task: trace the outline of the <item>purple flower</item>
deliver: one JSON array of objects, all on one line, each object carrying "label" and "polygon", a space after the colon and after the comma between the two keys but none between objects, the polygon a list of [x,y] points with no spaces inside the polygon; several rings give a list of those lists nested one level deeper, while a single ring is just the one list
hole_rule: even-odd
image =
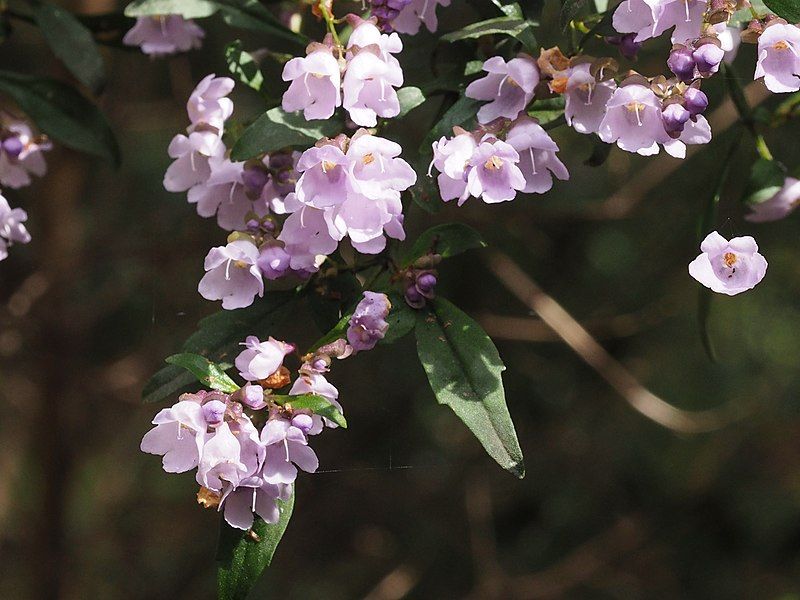
[{"label": "purple flower", "polygon": [[687,82],[691,81],[695,76],[696,65],[692,49],[685,46],[680,46],[675,48],[671,51],[667,61],[667,65],[680,81]]},{"label": "purple flower", "polygon": [[269,420],[262,430],[260,438],[265,450],[264,466],[262,476],[265,482],[273,484],[290,484],[295,481],[298,468],[306,472],[312,473],[316,471],[319,464],[317,456],[308,445],[306,434],[288,420],[281,418],[275,418]]},{"label": "purple flower", "polygon": [[295,57],[285,64],[282,75],[283,80],[292,82],[283,96],[282,105],[283,109],[288,112],[303,110],[305,119],[328,119],[333,115],[335,108],[341,105],[341,96],[340,91],[341,77],[339,65],[328,47],[316,43],[314,50],[305,57]]},{"label": "purple flower", "polygon": [[222,133],[224,122],[232,115],[234,108],[233,102],[227,97],[233,89],[235,84],[231,78],[225,77],[217,77],[212,73],[200,81],[191,94],[187,103],[187,112],[193,126],[204,124],[212,126],[218,130],[218,136]]},{"label": "purple flower", "polygon": [[372,199],[380,199],[389,194],[396,195],[412,186],[416,181],[416,174],[411,166],[399,156],[402,150],[400,145],[387,139],[369,134],[364,130],[360,130],[353,136],[347,151],[349,161],[349,182],[353,190]]},{"label": "purple flower", "polygon": [[528,186],[525,178],[517,165],[520,158],[516,150],[508,143],[490,138],[481,142],[476,149],[469,161],[471,168],[467,176],[467,189],[472,196],[481,198],[485,203],[494,203],[513,200],[517,192]]},{"label": "purple flower", "polygon": [[355,352],[373,349],[378,341],[384,337],[389,325],[386,319],[391,308],[391,304],[386,294],[364,291],[364,297],[358,304],[349,322],[347,333],[347,338]]},{"label": "purple flower", "polygon": [[723,61],[727,64],[732,64],[736,57],[741,40],[741,31],[738,27],[728,26],[725,22],[714,25],[714,29],[721,46],[725,53]]},{"label": "purple flower", "polygon": [[421,23],[425,25],[429,32],[434,33],[438,27],[438,21],[436,13],[436,8],[440,5],[446,7],[450,5],[450,0],[412,0],[400,12],[398,16],[392,21],[392,26],[395,31],[406,34],[414,35],[418,33]]},{"label": "purple flower", "polygon": [[697,87],[688,87],[683,93],[685,107],[690,113],[692,117],[696,116],[705,111],[708,106],[708,99],[705,93]]},{"label": "purple flower", "polygon": [[204,444],[200,455],[196,477],[198,484],[215,491],[221,491],[227,484],[235,488],[247,471],[247,467],[242,461],[242,450],[240,442],[233,433],[228,422],[222,422],[216,429],[214,433]]},{"label": "purple flower", "polygon": [[752,222],[766,222],[779,220],[787,216],[796,209],[800,200],[800,180],[791,177],[787,177],[783,185],[779,191],[769,198],[763,201],[749,205],[751,212],[745,216],[746,220]]},{"label": "purple flower", "polygon": [[196,467],[204,444],[208,425],[204,416],[200,402],[189,400],[181,400],[170,408],[161,410],[151,422],[156,426],[144,435],[139,448],[144,452],[163,456],[163,469],[169,473],[181,473]]},{"label": "purple flower", "polygon": [[654,23],[653,11],[650,5],[644,0],[624,0],[618,6],[613,15],[612,22],[614,28],[617,32],[624,33],[636,33],[635,41],[640,42],[645,40],[653,36],[652,32]]},{"label": "purple flower", "polygon": [[230,526],[246,531],[252,527],[254,520],[254,513],[268,523],[277,523],[280,517],[280,511],[277,504],[278,500],[284,501],[288,500],[292,492],[292,486],[285,484],[274,484],[266,483],[259,477],[251,477],[240,481],[239,486],[234,489],[230,489],[223,497],[220,506],[226,521]]},{"label": "purple flower", "polygon": [[397,65],[384,61],[376,49],[369,47],[360,51],[348,60],[343,83],[344,98],[343,104],[353,122],[361,126],[374,127],[377,123],[377,117],[390,118],[399,114],[400,109],[399,102],[395,89],[403,84],[402,69]]},{"label": "purple flower", "polygon": [[707,144],[712,138],[710,125],[703,115],[699,115],[686,121],[679,137],[663,143],[664,148],[667,153],[676,158],[685,158],[687,145]]},{"label": "purple flower", "polygon": [[325,211],[324,216],[330,235],[337,240],[349,237],[354,248],[363,254],[378,254],[385,248],[386,242],[384,232],[391,237],[402,240],[406,237],[402,225],[402,206],[399,193],[389,190],[383,198],[372,198],[353,192],[348,193],[341,205],[333,209]]},{"label": "purple flower", "polygon": [[132,46],[140,46],[143,53],[156,57],[163,56],[199,48],[205,35],[204,31],[192,20],[187,20],[179,15],[163,15],[138,17],[135,24],[123,37],[123,43]]},{"label": "purple flower", "polygon": [[196,185],[206,182],[212,173],[209,161],[211,157],[222,158],[225,152],[225,147],[220,138],[216,136],[210,138],[200,132],[193,132],[186,136],[178,133],[172,140],[168,148],[168,155],[175,160],[168,168],[165,174],[163,184],[167,191],[176,192],[184,192]]},{"label": "purple flower", "polygon": [[538,123],[535,119],[522,115],[512,125],[506,137],[506,142],[520,155],[518,166],[525,179],[525,186],[521,191],[525,193],[544,193],[552,187],[554,174],[560,180],[569,180],[569,174],[565,166],[557,157],[558,146]]},{"label": "purple flower", "polygon": [[207,300],[222,300],[222,307],[227,310],[246,307],[252,304],[255,296],[263,297],[264,287],[261,273],[257,266],[258,250],[254,244],[245,240],[236,240],[224,246],[212,248],[206,256],[204,266],[206,273],[198,285],[198,292]]},{"label": "purple flower", "polygon": [[4,260],[7,256],[9,247],[15,243],[20,243],[24,244],[30,242],[31,237],[24,224],[28,217],[27,212],[20,208],[11,209],[6,199],[0,194],[0,260]]},{"label": "purple flower", "polygon": [[728,241],[715,231],[709,234],[701,244],[701,253],[689,266],[689,274],[703,285],[718,293],[733,295],[752,289],[764,278],[767,268],[767,261],[758,251],[758,247],[753,237],[747,236],[734,238]]},{"label": "purple flower", "polygon": [[692,56],[697,66],[697,70],[703,77],[707,77],[717,72],[722,61],[725,55],[725,51],[719,45],[709,42],[698,46],[693,52]]},{"label": "purple flower", "polygon": [[781,93],[794,92],[800,90],[800,28],[793,25],[776,23],[766,27],[758,40],[758,56],[754,79],[764,78],[764,83],[769,90],[775,93]]},{"label": "purple flower", "polygon": [[35,138],[28,124],[19,120],[5,126],[0,154],[0,184],[14,189],[29,185],[31,181],[30,175],[43,176],[46,171],[46,163],[42,152],[52,149],[52,144],[45,138]]},{"label": "purple flower", "polygon": [[279,370],[283,363],[284,357],[295,350],[293,345],[270,337],[267,341],[262,342],[255,336],[248,336],[242,345],[247,348],[235,358],[235,365],[241,377],[249,381],[256,381],[266,379]]},{"label": "purple flower", "polygon": [[[327,370],[327,366],[305,363],[300,367],[299,376],[295,381],[289,392],[290,395],[316,394],[324,397],[343,414],[342,406],[338,401],[338,389],[328,382],[322,372]],[[324,426],[331,428],[337,428],[339,424],[315,414],[312,417],[312,426],[304,432],[312,436],[318,434]]]},{"label": "purple flower", "polygon": [[[651,37],[657,37],[670,28],[674,27],[671,37],[672,43],[683,43],[700,37],[703,23],[703,15],[709,6],[707,0],[646,0],[651,7],[654,23]],[[641,37],[637,36],[637,41],[644,41]]]},{"label": "purple flower", "polygon": [[617,87],[613,80],[597,82],[595,77],[591,74],[589,64],[579,64],[572,68],[567,81],[565,97],[565,118],[568,124],[578,132],[584,134],[597,133],[601,122],[606,112],[606,105]]},{"label": "purple flower", "polygon": [[478,121],[484,125],[500,117],[515,119],[533,98],[534,90],[540,79],[539,71],[535,60],[528,55],[520,54],[517,58],[511,59],[507,64],[501,56],[493,57],[484,62],[483,69],[488,75],[471,83],[466,89],[465,95],[474,99],[492,101],[482,107],[478,112]]},{"label": "purple flower", "polygon": [[621,149],[643,155],[650,155],[659,153],[658,143],[664,143],[670,139],[665,130],[661,115],[661,103],[651,88],[638,84],[630,84],[619,87],[613,94],[607,105],[607,111],[600,124],[598,133],[602,141],[609,143],[616,142]]},{"label": "purple flower", "polygon": [[467,174],[470,168],[469,162],[477,147],[477,143],[472,135],[465,132],[448,139],[444,137],[432,144],[433,156],[431,166],[435,166],[440,172],[437,179],[441,197],[445,202],[457,198],[459,206],[463,204],[469,196],[467,188]]},{"label": "purple flower", "polygon": [[336,144],[323,144],[325,145],[310,148],[303,153],[297,162],[297,170],[302,174],[297,182],[296,189],[297,200],[302,203],[315,208],[324,208],[340,204],[348,187],[350,160]]},{"label": "purple flower", "polygon": [[666,131],[673,137],[677,138],[684,129],[686,122],[690,119],[691,113],[683,106],[678,102],[669,104],[665,107],[662,113],[662,117]]},{"label": "purple flower", "polygon": [[[325,217],[325,212],[321,209],[316,209],[309,206],[301,205],[300,209],[292,213],[283,224],[283,228],[277,239],[283,243],[290,257],[290,265],[292,269],[299,271],[303,270],[313,272],[317,270],[321,261],[320,257],[326,256],[334,252],[338,246],[338,240],[331,236]],[[295,196],[291,193],[287,201]]]},{"label": "purple flower", "polygon": [[265,278],[269,280],[273,280],[278,279],[286,275],[290,270],[290,264],[291,258],[289,254],[283,246],[277,244],[273,245],[266,245],[261,248],[257,264]]}]

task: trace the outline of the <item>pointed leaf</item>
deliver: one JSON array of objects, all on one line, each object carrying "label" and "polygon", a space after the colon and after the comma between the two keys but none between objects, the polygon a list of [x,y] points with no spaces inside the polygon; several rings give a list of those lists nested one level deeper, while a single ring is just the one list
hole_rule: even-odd
[{"label": "pointed leaf", "polygon": [[410,112],[410,111],[424,103],[426,98],[418,87],[407,86],[399,89],[397,93],[400,106],[400,112],[397,116],[397,118],[403,117]]},{"label": "pointed leaf", "polygon": [[175,14],[187,19],[205,18],[210,16],[217,12],[218,8],[213,2],[206,0],[135,0],[125,7],[124,14],[129,17],[154,16]]},{"label": "pointed leaf", "polygon": [[421,257],[429,253],[435,253],[440,255],[444,258],[448,258],[474,248],[481,248],[487,246],[479,232],[467,225],[457,222],[435,226],[423,232],[415,242],[407,255],[402,262],[403,266],[408,266]]},{"label": "pointed leaf", "polygon": [[449,406],[473,433],[491,457],[505,469],[520,478],[525,475],[522,454],[506,403],[501,374],[505,368],[492,341],[477,323],[444,298],[435,298],[426,309],[418,310],[416,332],[418,355],[438,402]]},{"label": "pointed leaf", "polygon": [[213,0],[220,10],[226,23],[231,26],[263,33],[269,34],[271,38],[279,38],[304,47],[308,42],[308,38],[301,34],[293,32],[285,26],[264,6],[257,0]]},{"label": "pointed leaf", "polygon": [[264,570],[270,563],[278,545],[287,527],[293,511],[295,496],[294,491],[287,501],[278,501],[281,516],[276,524],[267,524],[260,517],[256,517],[253,527],[247,532],[232,528],[223,521],[221,525],[217,556],[218,600],[244,600],[259,578]]},{"label": "pointed leaf", "polygon": [[260,92],[263,82],[263,75],[260,70],[259,66],[251,54],[243,50],[243,43],[239,40],[235,40],[227,45],[225,49],[225,56],[229,70],[241,82]]},{"label": "pointed leaf", "polygon": [[283,406],[288,404],[294,409],[304,409],[309,410],[315,414],[326,418],[336,423],[343,428],[347,428],[347,423],[345,418],[341,411],[324,396],[312,394],[303,394],[301,395],[270,395],[269,398],[279,405]]},{"label": "pointed leaf", "polygon": [[790,23],[796,23],[800,22],[800,4],[795,0],[764,0],[764,4],[772,11],[781,18],[785,19]]},{"label": "pointed leaf", "polygon": [[326,120],[305,121],[302,112],[294,113],[288,113],[277,107],[266,112],[248,127],[237,141],[231,152],[231,159],[238,161],[247,160],[269,152],[291,146],[299,146],[306,147],[312,145],[324,137],[332,137],[341,131],[342,125],[336,117]]},{"label": "pointed leaf", "polygon": [[169,357],[164,360],[169,364],[180,367],[188,371],[193,375],[202,383],[209,388],[227,393],[232,393],[240,388],[225,372],[225,368],[230,368],[232,365],[225,363],[219,365],[210,361],[204,357],[193,353],[181,353]]}]

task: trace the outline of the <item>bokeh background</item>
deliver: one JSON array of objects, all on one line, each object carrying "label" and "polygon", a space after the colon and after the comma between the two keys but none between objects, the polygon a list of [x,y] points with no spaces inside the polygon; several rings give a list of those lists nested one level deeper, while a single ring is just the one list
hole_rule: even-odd
[{"label": "bokeh background", "polygon": [[[436,404],[409,338],[336,365],[330,379],[339,387],[350,427],[315,438],[322,472],[298,479],[296,511],[272,564],[253,597],[297,599],[402,598],[800,598],[800,282],[797,217],[758,227],[744,222],[738,200],[756,151],[729,105],[721,104],[725,83],[720,75],[706,85],[721,124],[711,145],[682,162],[669,158],[643,159],[615,149],[602,167],[584,166],[593,142],[562,126],[553,132],[573,177],[544,196],[522,197],[504,205],[447,205],[435,216],[411,205],[406,218],[410,237],[435,223],[460,219],[478,229],[594,334],[606,349],[656,395],[683,409],[721,408],[740,417],[712,432],[690,435],[665,429],[636,412],[501,284],[485,261],[488,252],[472,252],[442,265],[439,290],[484,324],[505,359],[507,399],[526,459],[527,477],[520,481],[498,469],[449,410]],[[141,387],[204,317],[219,309],[195,292],[206,250],[225,238],[212,221],[200,219],[182,195],[168,194],[161,185],[169,139],[187,125],[183,105],[194,84],[208,72],[224,73],[223,44],[239,36],[249,48],[285,49],[281,44],[207,20],[204,50],[165,60],[150,60],[134,50],[104,49],[111,81],[99,101],[112,121],[123,150],[120,169],[57,146],[48,156],[49,174],[24,190],[6,192],[11,202],[29,211],[33,243],[16,247],[0,267],[0,575],[3,598],[213,598],[218,515],[196,505],[193,474],[165,475],[157,457],[139,453],[138,444],[158,406],[140,404]],[[768,277],[754,290],[742,296],[713,298],[710,328],[720,359],[712,363],[703,351],[697,321],[698,286],[685,271],[697,250],[697,225],[732,140],[743,138],[722,198],[718,228],[723,235],[754,234],[770,263]],[[425,84],[474,57],[474,44],[442,45],[421,33],[401,56],[408,84]],[[34,29],[19,23],[0,54],[1,68],[67,78]],[[438,112],[440,96],[388,131],[411,159]],[[453,8],[439,10],[444,31],[496,14],[490,3],[453,1]],[[800,164],[797,125],[790,122],[765,132],[774,153],[791,167]],[[307,346],[319,333],[305,307],[271,335]],[[649,75],[662,72],[669,40],[649,44],[634,66]],[[544,4],[537,36],[544,46],[558,42],[557,2]],[[244,122],[264,106],[254,92],[237,90],[235,116]],[[78,12],[101,13],[121,9],[106,0],[85,0],[67,5]],[[744,46],[736,63],[744,84],[753,72],[754,50]],[[266,63],[272,98],[283,92],[276,64]],[[615,48],[595,43],[590,52],[616,54]],[[336,11],[358,8],[337,1]]]}]

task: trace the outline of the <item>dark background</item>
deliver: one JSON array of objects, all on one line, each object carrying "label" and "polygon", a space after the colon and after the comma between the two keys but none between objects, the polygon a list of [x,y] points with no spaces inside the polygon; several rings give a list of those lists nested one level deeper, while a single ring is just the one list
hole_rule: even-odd
[{"label": "dark background", "polygon": [[[725,104],[710,147],[683,162],[666,157],[645,159],[614,149],[603,167],[585,167],[592,141],[562,126],[553,133],[573,178],[547,194],[489,207],[472,198],[462,209],[448,204],[435,217],[412,205],[406,216],[410,237],[434,223],[461,219],[478,229],[579,320],[652,392],[682,409],[733,407],[741,419],[710,433],[692,435],[673,432],[641,416],[504,288],[486,264],[487,251],[469,253],[442,265],[439,291],[483,323],[508,366],[504,383],[528,469],[522,482],[498,469],[450,411],[436,404],[409,338],[336,365],[329,378],[339,388],[350,426],[314,439],[322,472],[298,478],[296,513],[255,597],[284,598],[800,598],[800,372],[800,320],[797,217],[757,226],[743,222],[737,200],[756,152],[744,128],[718,126],[735,116]],[[138,444],[158,406],[140,404],[141,387],[205,316],[219,309],[195,292],[207,248],[224,242],[224,233],[196,214],[183,195],[165,193],[161,185],[168,141],[188,124],[183,107],[193,85],[209,72],[223,73],[222,46],[238,36],[251,48],[287,49],[209,20],[204,50],[165,60],[150,60],[135,51],[105,50],[110,82],[100,101],[118,133],[124,160],[120,170],[58,146],[48,154],[49,174],[25,190],[5,192],[12,205],[28,209],[33,242],[15,247],[0,267],[0,576],[4,598],[213,598],[217,515],[196,505],[193,474],[166,475],[157,457],[139,453]],[[687,264],[697,253],[697,223],[733,138],[744,138],[722,200],[719,230],[724,236],[754,234],[771,266],[765,280],[747,295],[714,298],[710,323],[720,362],[712,363],[703,352],[697,322],[698,285],[687,275]],[[20,24],[0,55],[2,68],[67,78],[34,29]],[[409,84],[431,80],[430,62],[445,65],[474,58],[472,44],[435,47],[433,36],[410,37],[401,58]],[[402,142],[409,159],[437,114],[434,99],[386,134]],[[791,167],[798,164],[797,127],[791,123],[765,133],[774,153]],[[307,345],[319,334],[305,308],[272,335]],[[636,66],[649,76],[663,71],[668,39],[651,44]],[[255,93],[237,86],[235,118],[247,120],[262,107]],[[544,45],[557,42],[556,5],[547,4],[537,36]],[[440,8],[444,32],[476,19],[478,10]],[[269,95],[278,98],[285,88],[274,65],[266,66]],[[755,50],[748,46],[737,62],[743,81],[751,78]],[[114,10],[99,0],[70,6],[85,13]],[[724,87],[721,75],[705,86],[718,107]],[[592,52],[614,54],[616,49],[596,44]]]}]

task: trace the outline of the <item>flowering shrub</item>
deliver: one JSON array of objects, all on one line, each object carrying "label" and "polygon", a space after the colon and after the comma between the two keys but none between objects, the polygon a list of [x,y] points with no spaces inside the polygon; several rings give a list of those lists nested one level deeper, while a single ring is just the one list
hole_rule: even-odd
[{"label": "flowering shrub", "polygon": [[[459,207],[472,197],[491,205],[556,189],[565,194],[575,158],[563,155],[550,133],[561,126],[594,140],[593,166],[603,162],[614,144],[623,152],[685,159],[689,146],[707,145],[714,135],[707,114],[713,107],[703,87],[709,78],[726,77],[727,91],[758,155],[744,194],[749,222],[775,221],[791,214],[800,199],[800,184],[772,154],[758,128],[770,115],[757,115],[749,105],[732,67],[740,42],[757,45],[752,77],[774,94],[800,92],[800,11],[788,0],[625,0],[617,5],[562,0],[563,43],[543,48],[537,41],[536,8],[495,0],[496,16],[441,35],[436,14],[456,7],[438,0],[375,0],[367,4],[328,1],[293,3],[280,16],[255,0],[135,0],[125,10],[124,26],[107,32],[105,22],[84,20],[47,3],[35,3],[17,17],[38,24],[56,55],[88,91],[97,92],[104,84],[103,64],[95,40],[137,48],[153,58],[191,51],[204,43],[203,19],[219,14],[231,26],[250,29],[296,49],[293,57],[232,41],[224,50],[229,74],[211,73],[200,79],[186,101],[187,124],[164,149],[172,160],[162,179],[165,190],[184,195],[200,217],[215,218],[221,232],[205,257],[197,292],[220,307],[146,385],[144,400],[174,402],[156,414],[140,450],[160,456],[167,473],[196,472],[197,503],[222,514],[218,592],[222,598],[243,598],[272,556],[293,511],[296,479],[319,468],[313,436],[348,426],[338,390],[328,379],[339,360],[352,359],[414,333],[419,359],[438,402],[450,407],[499,465],[518,477],[524,476],[522,454],[506,403],[501,376],[504,366],[493,343],[476,322],[436,292],[450,256],[485,246],[479,232],[458,222],[435,226],[407,244],[405,221],[412,210],[434,212],[453,199]],[[119,152],[103,113],[78,90],[58,81],[0,71],[0,89],[16,106],[0,113],[0,186],[14,190],[46,172],[45,154],[55,142],[117,162]],[[731,296],[753,289],[767,274],[767,262],[751,235],[726,239],[713,229],[716,205],[727,177],[727,159],[701,218],[700,255],[688,265],[688,274],[710,291]],[[404,63],[404,48],[423,30],[462,49],[457,78],[412,86],[414,67]],[[392,141],[390,125],[430,101],[439,110],[419,151]],[[280,340],[280,325],[300,302],[307,302],[321,324],[321,338],[312,344]],[[12,245],[31,242],[25,209],[12,208],[5,196],[0,196],[0,261]],[[671,39],[659,73],[633,70],[641,46],[664,36]],[[261,114],[240,114],[232,97],[248,92],[262,101]],[[260,66],[271,59],[280,62],[281,80],[268,81]],[[793,112],[798,100],[793,96],[784,112]]]}]

